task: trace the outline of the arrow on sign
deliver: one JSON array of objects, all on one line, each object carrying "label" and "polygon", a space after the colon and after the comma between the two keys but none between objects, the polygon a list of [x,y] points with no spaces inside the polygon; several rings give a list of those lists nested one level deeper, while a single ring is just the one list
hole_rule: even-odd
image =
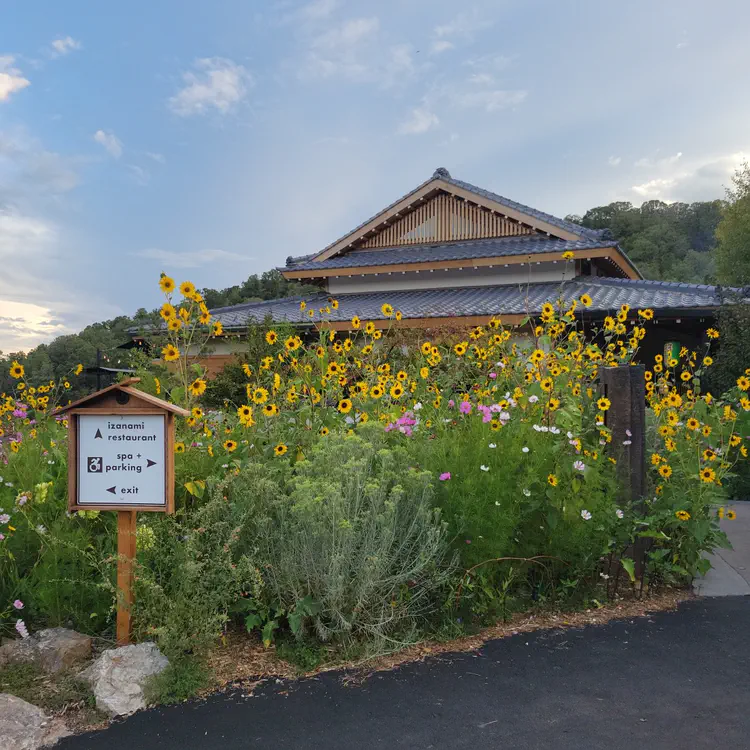
[{"label": "arrow on sign", "polygon": [[152,467],[150,466],[156,465],[157,462],[147,459],[147,468]]},{"label": "arrow on sign", "polygon": [[97,430],[94,437],[96,439],[103,439],[103,437],[100,429],[97,429]]},{"label": "arrow on sign", "polygon": [[107,490],[105,491],[112,493],[112,494],[116,494],[116,486],[112,486],[114,487],[107,488]]}]

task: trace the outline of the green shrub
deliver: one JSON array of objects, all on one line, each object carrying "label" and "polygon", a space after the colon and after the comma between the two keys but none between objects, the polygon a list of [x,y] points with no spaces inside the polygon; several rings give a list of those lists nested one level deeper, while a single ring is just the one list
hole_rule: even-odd
[{"label": "green shrub", "polygon": [[210,684],[210,673],[203,662],[197,658],[183,655],[174,658],[162,672],[152,676],[145,685],[145,700],[150,704],[173,704],[182,702],[191,698]]},{"label": "green shrub", "polygon": [[[320,441],[285,479],[285,494],[262,492],[271,502],[256,516],[258,559],[262,560],[270,611],[286,615],[292,631],[300,637],[312,632],[321,640],[345,644],[359,638],[373,648],[385,648],[413,637],[439,605],[440,592],[451,567],[445,526],[435,510],[431,474],[414,468],[405,448],[384,448],[382,428],[362,432],[367,436],[339,436]],[[233,483],[230,496],[258,497],[257,469],[242,473]]]},{"label": "green shrub", "polygon": [[165,516],[147,519],[139,532],[140,546],[136,576],[135,628],[139,638],[156,638],[160,647],[171,660],[186,654],[203,655],[219,638],[228,620],[230,606],[243,597],[258,598],[262,589],[260,574],[247,554],[235,554],[241,531],[234,525],[220,486],[203,507],[191,514],[184,513],[182,518]]}]

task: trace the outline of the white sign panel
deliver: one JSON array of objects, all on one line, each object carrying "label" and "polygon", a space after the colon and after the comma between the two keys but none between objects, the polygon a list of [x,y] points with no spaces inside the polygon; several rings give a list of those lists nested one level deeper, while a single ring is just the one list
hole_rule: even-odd
[{"label": "white sign panel", "polygon": [[78,419],[78,505],[119,505],[164,506],[166,502],[165,481],[165,417],[161,415],[109,415],[81,414]]}]

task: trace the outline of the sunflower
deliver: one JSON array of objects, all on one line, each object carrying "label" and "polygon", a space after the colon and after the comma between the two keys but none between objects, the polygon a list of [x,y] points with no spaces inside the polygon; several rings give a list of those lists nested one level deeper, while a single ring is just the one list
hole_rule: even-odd
[{"label": "sunflower", "polygon": [[392,398],[397,399],[403,395],[404,391],[403,386],[399,383],[395,383],[390,390],[390,394]]},{"label": "sunflower", "polygon": [[351,325],[353,329],[357,330],[359,329],[361,325],[361,321],[359,317],[358,316],[354,316],[351,320]]},{"label": "sunflower", "polygon": [[205,380],[198,378],[193,381],[189,386],[189,391],[194,397],[198,397],[204,394],[206,390],[207,385]]},{"label": "sunflower", "polygon": [[180,356],[179,351],[175,346],[171,344],[167,344],[162,350],[162,354],[165,361],[170,362],[177,360]]},{"label": "sunflower", "polygon": [[202,418],[204,414],[203,410],[199,407],[197,406],[192,408],[191,413],[192,417],[197,420]]},{"label": "sunflower", "polygon": [[328,435],[330,431],[328,427],[324,426],[322,427],[321,427],[318,434],[324,437]]},{"label": "sunflower", "polygon": [[553,487],[557,486],[559,481],[555,474],[550,474],[548,475],[547,480],[548,484]]},{"label": "sunflower", "polygon": [[430,341],[426,341],[422,343],[420,348],[423,355],[426,356],[430,356],[432,351],[432,345]]},{"label": "sunflower", "polygon": [[191,416],[186,418],[186,423],[190,428],[195,427],[196,423],[196,421],[195,417]]},{"label": "sunflower", "polygon": [[183,323],[179,318],[175,317],[167,320],[167,327],[169,331],[174,332],[179,331],[182,327]]},{"label": "sunflower", "polygon": [[669,478],[672,474],[672,469],[667,463],[662,463],[659,467],[658,471],[660,475],[664,478]]},{"label": "sunflower", "polygon": [[542,390],[548,393],[552,390],[553,384],[552,378],[548,377],[540,380],[540,386]]},{"label": "sunflower", "polygon": [[365,332],[369,335],[371,335],[376,331],[374,322],[370,321],[368,321],[365,325]]},{"label": "sunflower", "polygon": [[747,391],[750,387],[750,379],[743,375],[738,378],[736,382],[738,387],[743,391]]},{"label": "sunflower", "polygon": [[264,404],[268,400],[269,394],[268,390],[262,387],[256,387],[252,392],[251,396],[251,400],[256,404]]},{"label": "sunflower", "polygon": [[710,329],[707,329],[706,334],[709,338],[714,339],[718,339],[719,337],[719,333],[716,329],[712,328],[708,328]]},{"label": "sunflower", "polygon": [[381,385],[374,385],[370,390],[370,396],[374,399],[378,399],[382,397],[384,390]]},{"label": "sunflower", "polygon": [[691,518],[690,513],[684,510],[678,510],[675,514],[676,518],[681,521],[687,521]]},{"label": "sunflower", "polygon": [[212,329],[213,336],[218,337],[223,335],[223,325],[220,321],[216,321],[213,325],[213,331]]},{"label": "sunflower", "polygon": [[268,403],[263,406],[262,412],[263,411],[264,416],[269,417],[273,417],[279,415],[279,408],[276,404]]},{"label": "sunflower", "polygon": [[587,294],[583,294],[579,299],[580,303],[585,307],[590,307],[592,303],[592,298]]},{"label": "sunflower", "polygon": [[381,307],[381,311],[384,316],[388,317],[392,317],[394,313],[393,307],[388,303],[384,303]]},{"label": "sunflower", "polygon": [[605,397],[602,397],[597,400],[596,405],[600,412],[605,412],[610,409],[611,403],[609,399]]},{"label": "sunflower", "polygon": [[732,434],[729,440],[729,443],[731,447],[735,447],[741,443],[742,439],[739,435],[735,434]]},{"label": "sunflower", "polygon": [[341,413],[345,414],[349,412],[352,407],[352,403],[350,399],[344,398],[339,401],[337,406],[337,410]]},{"label": "sunflower", "polygon": [[458,342],[454,347],[454,351],[457,356],[463,356],[466,352],[468,348],[468,342]]},{"label": "sunflower", "polygon": [[715,452],[712,449],[708,448],[703,451],[702,455],[702,459],[705,461],[712,462],[716,460],[717,456]]},{"label": "sunflower", "polygon": [[24,366],[17,361],[14,360],[10,368],[10,375],[15,379],[19,379],[23,377],[25,372]]},{"label": "sunflower", "polygon": [[160,309],[160,313],[159,313],[163,320],[168,321],[171,319],[176,317],[176,311],[173,305],[167,302],[168,303],[164,303]]},{"label": "sunflower", "polygon": [[288,449],[286,445],[282,443],[278,443],[274,448],[274,454],[278,457],[282,456],[287,453]]},{"label": "sunflower", "polygon": [[700,423],[695,417],[689,417],[686,422],[686,427],[691,430],[695,431],[700,427]]},{"label": "sunflower", "polygon": [[270,345],[272,345],[276,343],[278,339],[277,333],[273,330],[270,330],[266,333],[265,338],[266,342]]},{"label": "sunflower", "polygon": [[726,511],[725,516],[728,520],[732,521],[736,519],[737,515],[735,511],[733,510],[730,510]]},{"label": "sunflower", "polygon": [[423,379],[427,379],[429,376],[430,372],[429,367],[425,366],[424,366],[420,368],[420,377]]},{"label": "sunflower", "polygon": [[177,442],[174,446],[174,452],[177,453],[184,453],[186,448],[185,443],[183,442]]},{"label": "sunflower", "polygon": [[704,425],[701,431],[704,437],[709,437],[712,431],[712,428],[708,425]]},{"label": "sunflower", "polygon": [[186,282],[181,283],[179,288],[180,292],[184,297],[191,298],[195,295],[196,289],[193,283],[189,281],[184,281]]},{"label": "sunflower", "polygon": [[253,412],[251,407],[248,405],[241,405],[237,410],[237,414],[241,422],[253,417],[252,416]]},{"label": "sunflower", "polygon": [[706,483],[710,483],[714,481],[716,476],[714,470],[709,467],[705,467],[699,471],[699,477],[701,481]]},{"label": "sunflower", "polygon": [[169,294],[173,292],[175,288],[175,283],[173,279],[169,277],[166,274],[162,274],[159,281],[159,285],[162,292]]},{"label": "sunflower", "polygon": [[649,308],[642,310],[638,310],[638,315],[644,319],[649,321],[653,319],[654,315],[654,311]]}]

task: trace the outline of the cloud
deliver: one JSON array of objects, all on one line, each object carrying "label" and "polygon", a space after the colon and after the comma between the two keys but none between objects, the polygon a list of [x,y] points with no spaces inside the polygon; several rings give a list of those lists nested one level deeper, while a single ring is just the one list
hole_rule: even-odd
[{"label": "cloud", "polygon": [[160,164],[166,164],[166,159],[163,154],[152,152],[146,152],[145,154],[147,157]]},{"label": "cloud", "polygon": [[217,249],[208,249],[197,251],[185,251],[181,252],[166,250],[158,248],[148,248],[132,253],[137,257],[157,261],[165,268],[197,268],[215,263],[245,261],[253,260],[250,256],[246,256]]},{"label": "cloud", "polygon": [[521,103],[527,98],[528,92],[524,90],[509,90],[495,89],[495,90],[464,92],[457,90],[453,91],[452,98],[456,105],[465,108],[482,108],[489,112],[493,112],[514,107]]},{"label": "cloud", "polygon": [[615,167],[619,166],[622,160],[620,156],[610,156],[608,159],[608,164],[613,167]]},{"label": "cloud", "polygon": [[285,22],[315,22],[323,20],[329,17],[340,5],[340,0],[313,0],[313,1],[292,12],[285,15],[282,20]]},{"label": "cloud", "polygon": [[411,135],[422,134],[439,125],[439,119],[436,114],[432,112],[426,107],[417,107],[412,110],[409,118],[402,123],[398,129],[398,133],[404,135]]},{"label": "cloud", "polygon": [[13,65],[15,58],[10,55],[0,56],[0,102],[7,101],[12,94],[25,88],[30,85],[30,81],[23,76],[20,70]]},{"label": "cloud", "polygon": [[98,130],[94,135],[93,138],[96,142],[103,146],[108,153],[116,159],[121,157],[123,150],[123,143],[116,137],[114,133],[110,131],[106,132],[102,130]]},{"label": "cloud", "polygon": [[476,33],[492,26],[492,22],[482,18],[476,11],[471,14],[461,13],[448,22],[435,26],[433,30],[433,39],[430,50],[432,54],[440,54],[448,50],[455,48],[457,40],[469,42],[473,40]]},{"label": "cloud", "polygon": [[139,166],[131,164],[127,164],[126,167],[130,176],[135,183],[141,186],[145,186],[149,184],[151,177],[150,173],[145,169]]},{"label": "cloud", "polygon": [[81,43],[69,36],[51,41],[51,53],[53,57],[58,57],[66,55],[72,51],[81,49]]},{"label": "cloud", "polygon": [[347,20],[311,39],[309,55],[298,71],[299,78],[327,78],[335,76],[341,76],[357,80],[373,79],[373,64],[362,59],[363,52],[379,33],[380,23],[378,17],[362,17]]},{"label": "cloud", "polygon": [[449,50],[455,48],[454,43],[448,40],[444,39],[439,39],[432,42],[431,47],[431,52],[435,54],[439,54]]},{"label": "cloud", "polygon": [[183,117],[208,114],[211,110],[224,115],[247,96],[247,88],[253,85],[252,75],[243,67],[226,58],[214,57],[196,59],[193,66],[197,72],[186,71],[182,76],[185,86],[167,101],[170,108],[175,114]]},{"label": "cloud", "polygon": [[641,200],[658,199],[668,202],[680,201],[689,202],[717,199],[723,197],[723,190],[729,183],[732,175],[742,162],[748,158],[747,152],[741,151],[729,154],[695,157],[687,162],[683,161],[680,154],[657,161],[655,167],[658,174],[643,182],[632,186],[630,190],[634,197]]},{"label": "cloud", "polygon": [[646,157],[639,159],[634,163],[634,166],[640,168],[652,168],[657,167],[661,168],[670,166],[677,163],[683,156],[682,152],[679,152],[673,155],[659,159],[657,159]]},{"label": "cloud", "polygon": [[13,352],[27,351],[42,342],[49,341],[57,336],[72,332],[62,321],[55,319],[55,315],[50,308],[37,304],[5,300],[0,300],[0,351],[8,353]]}]

